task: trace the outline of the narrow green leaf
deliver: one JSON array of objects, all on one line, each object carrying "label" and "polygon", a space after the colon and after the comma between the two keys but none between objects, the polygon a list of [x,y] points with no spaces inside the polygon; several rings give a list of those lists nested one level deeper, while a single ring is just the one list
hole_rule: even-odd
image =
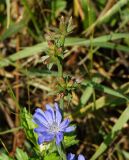
[{"label": "narrow green leaf", "polygon": [[15,155],[17,159],[18,160],[29,160],[29,158],[26,152],[25,152],[21,149],[17,148],[16,151],[16,155]]},{"label": "narrow green leaf", "polygon": [[22,129],[22,127],[16,127],[18,128],[14,128],[4,131],[0,132],[0,135],[3,135],[9,133],[15,132],[19,130],[20,129]]},{"label": "narrow green leaf", "polygon": [[124,6],[129,2],[129,0],[120,0],[114,5],[113,6],[113,7],[107,11],[104,15],[100,16],[88,29],[83,32],[89,34],[96,26],[105,22],[106,21],[112,16],[116,13]]},{"label": "narrow green leaf", "polygon": [[25,20],[21,20],[21,21],[16,23],[9,26],[0,37],[0,41],[2,41],[14,34],[15,34],[23,29],[23,26],[24,28],[27,23],[28,22],[24,19]]},{"label": "narrow green leaf", "polygon": [[[80,110],[73,114],[73,116],[75,116],[79,114],[82,114],[83,115],[87,113],[88,112],[94,111],[102,108],[107,106],[114,107],[119,106],[119,105],[127,103],[127,100],[123,98],[119,98],[114,96],[108,95],[107,96],[103,96],[97,99],[95,103],[96,104],[96,108],[94,110],[94,103],[90,103],[87,105],[82,107]],[[128,94],[129,92],[129,83],[126,83],[126,84],[120,87],[120,89],[116,90],[119,92],[123,94]],[[70,116],[68,117],[72,119],[72,117]],[[128,97],[129,99],[129,96],[125,95]]]},{"label": "narrow green leaf", "polygon": [[88,83],[96,89],[108,94],[111,95],[122,98],[126,99],[128,102],[129,100],[126,96],[121,93],[117,91],[115,91],[115,90],[100,84],[98,84],[94,82],[90,82]]},{"label": "narrow green leaf", "polygon": [[61,160],[61,159],[56,153],[52,153],[47,155],[44,157],[44,160]]},{"label": "narrow green leaf", "polygon": [[51,6],[52,12],[52,17],[53,19],[59,16],[59,13],[65,9],[66,5],[67,4],[65,0],[59,0],[61,1],[57,0],[53,0],[55,1],[52,1],[52,8]]},{"label": "narrow green leaf", "polygon": [[87,86],[82,95],[80,101],[81,101],[81,105],[85,105],[87,103],[93,92],[93,87],[89,86]]},{"label": "narrow green leaf", "polygon": [[64,139],[65,147],[67,148],[78,143],[78,140],[77,140],[75,135],[70,136],[72,135],[66,136],[65,134]]},{"label": "narrow green leaf", "polygon": [[10,0],[6,0],[7,10],[7,28],[9,28],[10,22]]},{"label": "narrow green leaf", "polygon": [[84,29],[88,28],[95,20],[96,18],[94,8],[90,2],[91,1],[85,0],[81,0],[81,2],[80,0],[83,11],[84,16],[83,23]]},{"label": "narrow green leaf", "polygon": [[113,140],[117,134],[122,128],[125,123],[129,120],[129,106],[127,106],[127,107],[123,112],[119,118],[116,123],[113,127],[111,131],[106,137],[104,141],[102,142],[100,146],[95,153],[91,158],[90,160],[94,160],[98,159],[99,156],[102,155],[103,152],[107,150],[105,149],[107,149],[109,145]]},{"label": "narrow green leaf", "polygon": [[122,153],[125,159],[129,159],[129,152],[125,151],[126,150],[121,150]]},{"label": "narrow green leaf", "polygon": [[[88,81],[84,81],[83,80],[82,85],[86,85],[86,87],[80,99],[81,104],[82,106],[86,104],[91,96],[93,92],[93,87],[89,85],[88,86],[89,82]],[[92,79],[93,82],[97,83],[97,84],[101,82],[101,77],[96,75],[96,77],[95,75]]]},{"label": "narrow green leaf", "polygon": [[[38,54],[44,51],[46,51],[47,47],[48,47],[47,42],[43,42],[41,43],[40,43],[34,46],[30,47],[28,47],[16,53],[15,53],[8,57],[4,58],[0,60],[0,68],[3,67],[7,66],[12,63],[13,63],[17,60],[18,60],[29,57],[30,56],[34,56],[32,55]],[[128,38],[129,37],[129,33],[114,33],[116,34],[107,35],[95,38],[92,40],[92,44],[93,46],[99,43],[103,44],[105,42],[111,41],[124,38]],[[66,38],[65,47],[70,46],[89,46],[91,42],[90,40],[86,40],[85,38],[81,38],[69,37],[71,38]]]},{"label": "narrow green leaf", "polygon": [[92,45],[98,47],[99,47],[112,49],[122,51],[127,53],[128,54],[129,54],[128,50],[129,52],[129,47],[127,46],[122,45],[114,43],[109,42],[106,42],[102,43],[97,43]]},{"label": "narrow green leaf", "polygon": [[0,160],[14,160],[8,156],[4,153],[3,152],[0,156]]},{"label": "narrow green leaf", "polygon": [[99,24],[105,21],[109,18],[120,10],[120,8],[121,8],[129,2],[129,0],[121,0],[119,1],[109,10],[102,16],[98,19],[97,23]]},{"label": "narrow green leaf", "polygon": [[21,124],[23,127],[25,131],[27,137],[38,149],[37,142],[37,134],[33,131],[34,129],[34,127],[35,129],[37,125],[33,122],[32,117],[32,115],[25,109],[27,108],[23,108],[21,112],[20,119],[21,117]]},{"label": "narrow green leaf", "polygon": [[27,0],[21,0],[24,6],[28,12],[28,14],[32,20],[34,26],[36,31],[39,36],[40,39],[42,40],[43,39],[41,35],[41,32],[38,25],[34,15],[31,8],[30,7]]},{"label": "narrow green leaf", "polygon": [[[105,42],[117,40],[118,39],[127,38],[129,37],[129,33],[113,33],[109,35],[106,35],[98,37],[92,39],[92,45]],[[90,39],[86,40],[85,38],[71,37],[67,38],[66,37],[65,46],[76,46],[74,45],[83,46],[89,46],[91,44],[91,40]]]}]

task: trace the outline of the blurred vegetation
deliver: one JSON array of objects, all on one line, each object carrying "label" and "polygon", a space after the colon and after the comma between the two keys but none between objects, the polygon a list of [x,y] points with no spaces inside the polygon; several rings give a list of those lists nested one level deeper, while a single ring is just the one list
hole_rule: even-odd
[{"label": "blurred vegetation", "polygon": [[[61,97],[65,95],[65,116],[76,122],[77,126],[77,136],[79,143],[68,148],[68,152],[73,152],[78,154],[82,153],[92,160],[129,160],[129,125],[128,121],[129,117],[129,0],[41,0],[1,0],[0,3],[0,116],[0,154],[7,160],[5,153],[9,153],[10,156],[15,156],[18,160],[18,151],[26,157],[26,152],[31,155],[31,145],[27,140],[20,123],[20,111],[25,106],[29,112],[33,113],[36,107],[44,108],[46,103],[52,103],[55,101],[59,101]],[[64,74],[67,80],[60,80],[60,86],[57,85],[57,66],[49,64],[46,53],[48,49],[47,36],[56,31],[59,26],[59,21],[63,15],[67,22],[71,16],[74,29],[68,36],[65,42],[65,46],[67,50],[64,55],[63,66]],[[75,82],[77,82],[77,86],[71,85]],[[72,92],[69,95],[69,87]],[[18,148],[24,149],[24,152]]]}]

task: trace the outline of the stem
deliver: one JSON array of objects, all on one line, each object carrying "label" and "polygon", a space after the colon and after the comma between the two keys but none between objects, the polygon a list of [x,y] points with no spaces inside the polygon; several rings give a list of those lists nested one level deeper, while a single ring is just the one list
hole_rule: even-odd
[{"label": "stem", "polygon": [[[63,78],[63,68],[59,59],[57,59],[57,63],[58,71],[58,76],[59,78]],[[64,108],[64,99],[62,97],[59,102],[60,103],[60,107],[62,110],[63,112]],[[62,114],[63,114],[63,113],[62,112]]]},{"label": "stem", "polygon": [[66,160],[66,156],[63,151],[60,144],[59,146],[55,145],[57,146],[57,150],[59,154],[62,159],[62,160]]},{"label": "stem", "polygon": [[58,77],[63,77],[63,69],[60,61],[58,60],[60,59],[57,59],[57,63],[58,71]]},{"label": "stem", "polygon": [[[64,98],[61,98],[59,102],[60,106],[60,107],[62,110],[62,111],[64,111]],[[63,113],[65,112],[63,112],[62,112],[62,117],[64,117]]]}]

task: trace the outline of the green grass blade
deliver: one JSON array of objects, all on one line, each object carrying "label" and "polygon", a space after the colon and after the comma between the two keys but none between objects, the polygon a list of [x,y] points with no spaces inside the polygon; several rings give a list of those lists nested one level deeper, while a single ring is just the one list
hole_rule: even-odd
[{"label": "green grass blade", "polygon": [[57,77],[58,73],[54,71],[45,70],[43,69],[32,68],[28,70],[23,70],[22,68],[21,72],[25,75],[29,77],[41,77],[39,78],[51,76]]},{"label": "green grass blade", "polygon": [[[88,86],[89,82],[88,81],[84,81],[83,80],[82,85],[86,86],[85,90],[83,92],[82,97],[81,95],[80,101],[82,106],[86,104],[90,98],[93,93],[93,87],[89,85]],[[92,79],[92,81],[96,83],[100,83],[101,81],[101,77],[98,76],[94,76]]]},{"label": "green grass blade", "polygon": [[111,131],[106,137],[104,141],[102,142],[100,146],[95,153],[91,158],[90,160],[95,160],[101,155],[102,155],[103,152],[107,150],[105,149],[107,149],[109,145],[113,140],[117,134],[122,128],[125,123],[129,120],[129,104],[127,107],[123,112],[119,118],[116,123],[113,127]]},{"label": "green grass blade", "polygon": [[21,129],[22,129],[24,128],[20,126],[20,127],[9,129],[5,131],[0,132],[0,135],[2,135],[10,133],[15,132]]},{"label": "green grass blade", "polygon": [[[127,100],[123,98],[119,98],[114,96],[108,95],[107,96],[103,96],[97,99],[95,103],[96,105],[95,110],[94,109],[94,104],[93,102],[88,104],[88,105],[81,107],[81,109],[75,113],[74,112],[73,116],[77,116],[78,114],[83,115],[87,113],[87,112],[91,112],[97,110],[98,110],[104,107],[108,106],[112,107],[121,106],[119,105],[127,103]],[[129,100],[129,95],[128,97],[127,95],[129,92],[129,83],[127,83],[125,84],[118,89],[117,91],[123,94],[124,95],[125,95],[125,93],[128,98]],[[72,119],[72,116],[70,116],[68,117]]]},{"label": "green grass blade", "polygon": [[109,18],[116,13],[120,11],[121,8],[129,2],[129,0],[121,0],[119,1],[109,10],[103,15],[105,16],[101,16],[98,20],[97,23],[99,24],[104,22]]},{"label": "green grass blade", "polygon": [[[129,37],[129,33],[113,33],[109,35],[100,36],[102,37],[93,38],[92,41],[92,45],[98,45],[96,44],[100,43],[98,44],[106,42],[120,39],[124,38],[128,38]],[[76,46],[74,45],[81,46],[89,46],[91,44],[91,40],[90,39],[86,40],[85,38],[71,37],[69,38],[67,38],[65,44],[65,46]]]},{"label": "green grass blade", "polygon": [[40,43],[32,47],[28,47],[16,53],[15,53],[7,58],[5,58],[1,60],[0,61],[0,68],[6,66],[7,66],[13,62],[20,59],[26,58],[30,56],[32,56],[36,54],[41,53],[41,52],[46,50],[47,48],[47,43],[45,42],[41,42],[43,43]]},{"label": "green grass blade", "polygon": [[85,105],[87,103],[93,92],[93,88],[91,86],[87,86],[84,91],[82,95],[80,100],[81,104],[81,105]]},{"label": "green grass blade", "polygon": [[10,25],[8,29],[6,29],[4,33],[0,36],[0,41],[2,41],[11,36],[17,33],[23,29],[27,23],[28,22],[24,19],[25,20],[22,20],[19,22],[15,24]]},{"label": "green grass blade", "polygon": [[7,28],[9,28],[10,22],[10,0],[6,0],[7,10]]},{"label": "green grass blade", "polygon": [[100,84],[93,82],[88,83],[96,89],[103,92],[108,94],[111,95],[121,98],[123,98],[127,100],[128,102],[129,100],[126,96],[121,93],[117,91],[115,91],[115,90]]},{"label": "green grass blade", "polygon": [[28,12],[29,16],[30,14],[30,18],[31,18],[36,31],[40,38],[43,39],[41,35],[41,32],[36,21],[31,9],[29,5],[27,0],[22,0],[22,2]]},{"label": "green grass blade", "polygon": [[[1,59],[0,62],[0,68],[3,67],[7,66],[13,62],[17,60],[18,60],[29,57],[30,56],[34,55],[46,50],[47,48],[47,42],[44,42],[40,43],[31,47],[28,47],[24,49],[23,50],[13,54],[7,58]],[[95,38],[92,41],[92,45],[95,45],[99,43],[103,44],[105,42],[116,40],[124,38],[128,38],[129,37],[129,33],[114,33],[116,34],[107,35]],[[66,47],[69,46],[89,46],[91,42],[89,38],[89,40],[87,40],[84,38],[77,38],[69,37],[71,38],[67,38],[66,41],[65,45]]]},{"label": "green grass blade", "polygon": [[94,46],[99,47],[113,49],[118,50],[123,52],[127,52],[125,53],[129,54],[129,47],[127,46],[122,45],[109,42],[105,42],[103,43],[99,43],[93,44]]},{"label": "green grass blade", "polygon": [[106,21],[112,16],[116,13],[124,6],[129,2],[129,0],[121,0],[119,1],[110,9],[102,16],[99,17],[95,22],[96,23],[94,23],[85,31],[83,32],[89,34],[96,26],[105,22]]}]

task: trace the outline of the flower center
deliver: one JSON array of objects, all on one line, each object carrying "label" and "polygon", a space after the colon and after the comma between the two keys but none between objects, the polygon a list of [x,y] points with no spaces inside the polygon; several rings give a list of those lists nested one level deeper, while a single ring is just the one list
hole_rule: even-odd
[{"label": "flower center", "polygon": [[55,122],[53,122],[52,125],[49,126],[49,131],[50,133],[54,133],[55,134],[59,132],[59,128],[57,123]]}]

